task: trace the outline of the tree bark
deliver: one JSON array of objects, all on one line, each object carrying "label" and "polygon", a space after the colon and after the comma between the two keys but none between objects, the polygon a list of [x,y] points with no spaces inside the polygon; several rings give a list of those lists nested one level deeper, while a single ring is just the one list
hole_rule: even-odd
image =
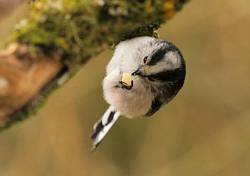
[{"label": "tree bark", "polygon": [[0,52],[0,126],[6,126],[10,120],[19,120],[17,119],[13,119],[16,113],[30,103],[34,100],[39,98],[38,96],[50,81],[54,79],[63,67],[63,66],[58,60],[54,59],[44,59],[40,60],[30,55],[26,47],[19,44],[12,44],[4,51]]}]

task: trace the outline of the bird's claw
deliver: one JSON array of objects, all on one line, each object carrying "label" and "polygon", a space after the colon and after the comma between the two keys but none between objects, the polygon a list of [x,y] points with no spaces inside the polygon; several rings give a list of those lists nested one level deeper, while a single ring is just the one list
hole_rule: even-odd
[{"label": "bird's claw", "polygon": [[130,90],[133,88],[133,81],[132,79],[131,84],[129,87],[125,82],[121,81],[119,81],[119,84],[115,87],[120,88]]}]

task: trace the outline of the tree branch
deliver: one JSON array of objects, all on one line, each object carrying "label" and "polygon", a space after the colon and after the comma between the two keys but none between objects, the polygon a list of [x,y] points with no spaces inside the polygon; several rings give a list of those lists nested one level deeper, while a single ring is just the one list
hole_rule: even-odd
[{"label": "tree branch", "polygon": [[40,107],[48,93],[61,85],[75,73],[87,60],[96,55],[111,45],[118,43],[119,41],[134,37],[147,35],[150,36],[155,35],[155,31],[159,25],[172,17],[182,6],[187,0],[161,0],[157,1],[151,0],[124,1],[110,0],[95,0],[91,1],[79,0],[40,0],[34,4],[29,18],[25,20],[21,21],[13,35],[13,43],[6,49],[0,53],[0,129],[3,129],[24,118],[28,117]]}]

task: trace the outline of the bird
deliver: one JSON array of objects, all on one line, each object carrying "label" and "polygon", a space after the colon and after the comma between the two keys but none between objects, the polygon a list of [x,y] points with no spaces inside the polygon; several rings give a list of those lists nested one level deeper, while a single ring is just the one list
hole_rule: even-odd
[{"label": "bird", "polygon": [[[110,106],[99,120],[94,124],[92,136],[92,150],[96,149],[102,141],[110,129],[121,116],[131,119],[138,117],[151,117],[164,105],[171,101],[177,94],[183,86],[186,74],[186,66],[184,58],[180,50],[172,43],[158,38],[146,36],[142,36],[122,41],[117,44],[114,50],[114,53],[106,68],[106,74],[102,82],[104,98]],[[127,73],[131,75],[131,82],[129,85],[123,82],[122,79],[124,73]]]}]

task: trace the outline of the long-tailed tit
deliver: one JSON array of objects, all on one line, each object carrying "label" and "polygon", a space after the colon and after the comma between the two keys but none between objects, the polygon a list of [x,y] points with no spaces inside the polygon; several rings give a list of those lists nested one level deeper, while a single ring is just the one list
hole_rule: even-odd
[{"label": "long-tailed tit", "polygon": [[[92,136],[93,144],[93,150],[97,147],[103,139],[104,137],[121,115],[129,118],[133,118],[143,116],[151,116],[160,109],[163,104],[166,104],[173,99],[182,87],[184,83],[186,71],[184,59],[180,51],[176,46],[169,42],[151,37],[144,36],[135,38],[121,42],[117,45],[113,56],[106,68],[106,76],[103,81],[103,90],[105,99],[110,105],[110,106],[99,121],[95,122],[94,129]],[[131,84],[127,85],[122,81],[122,75],[125,73],[130,73],[132,78],[131,80]]]}]

